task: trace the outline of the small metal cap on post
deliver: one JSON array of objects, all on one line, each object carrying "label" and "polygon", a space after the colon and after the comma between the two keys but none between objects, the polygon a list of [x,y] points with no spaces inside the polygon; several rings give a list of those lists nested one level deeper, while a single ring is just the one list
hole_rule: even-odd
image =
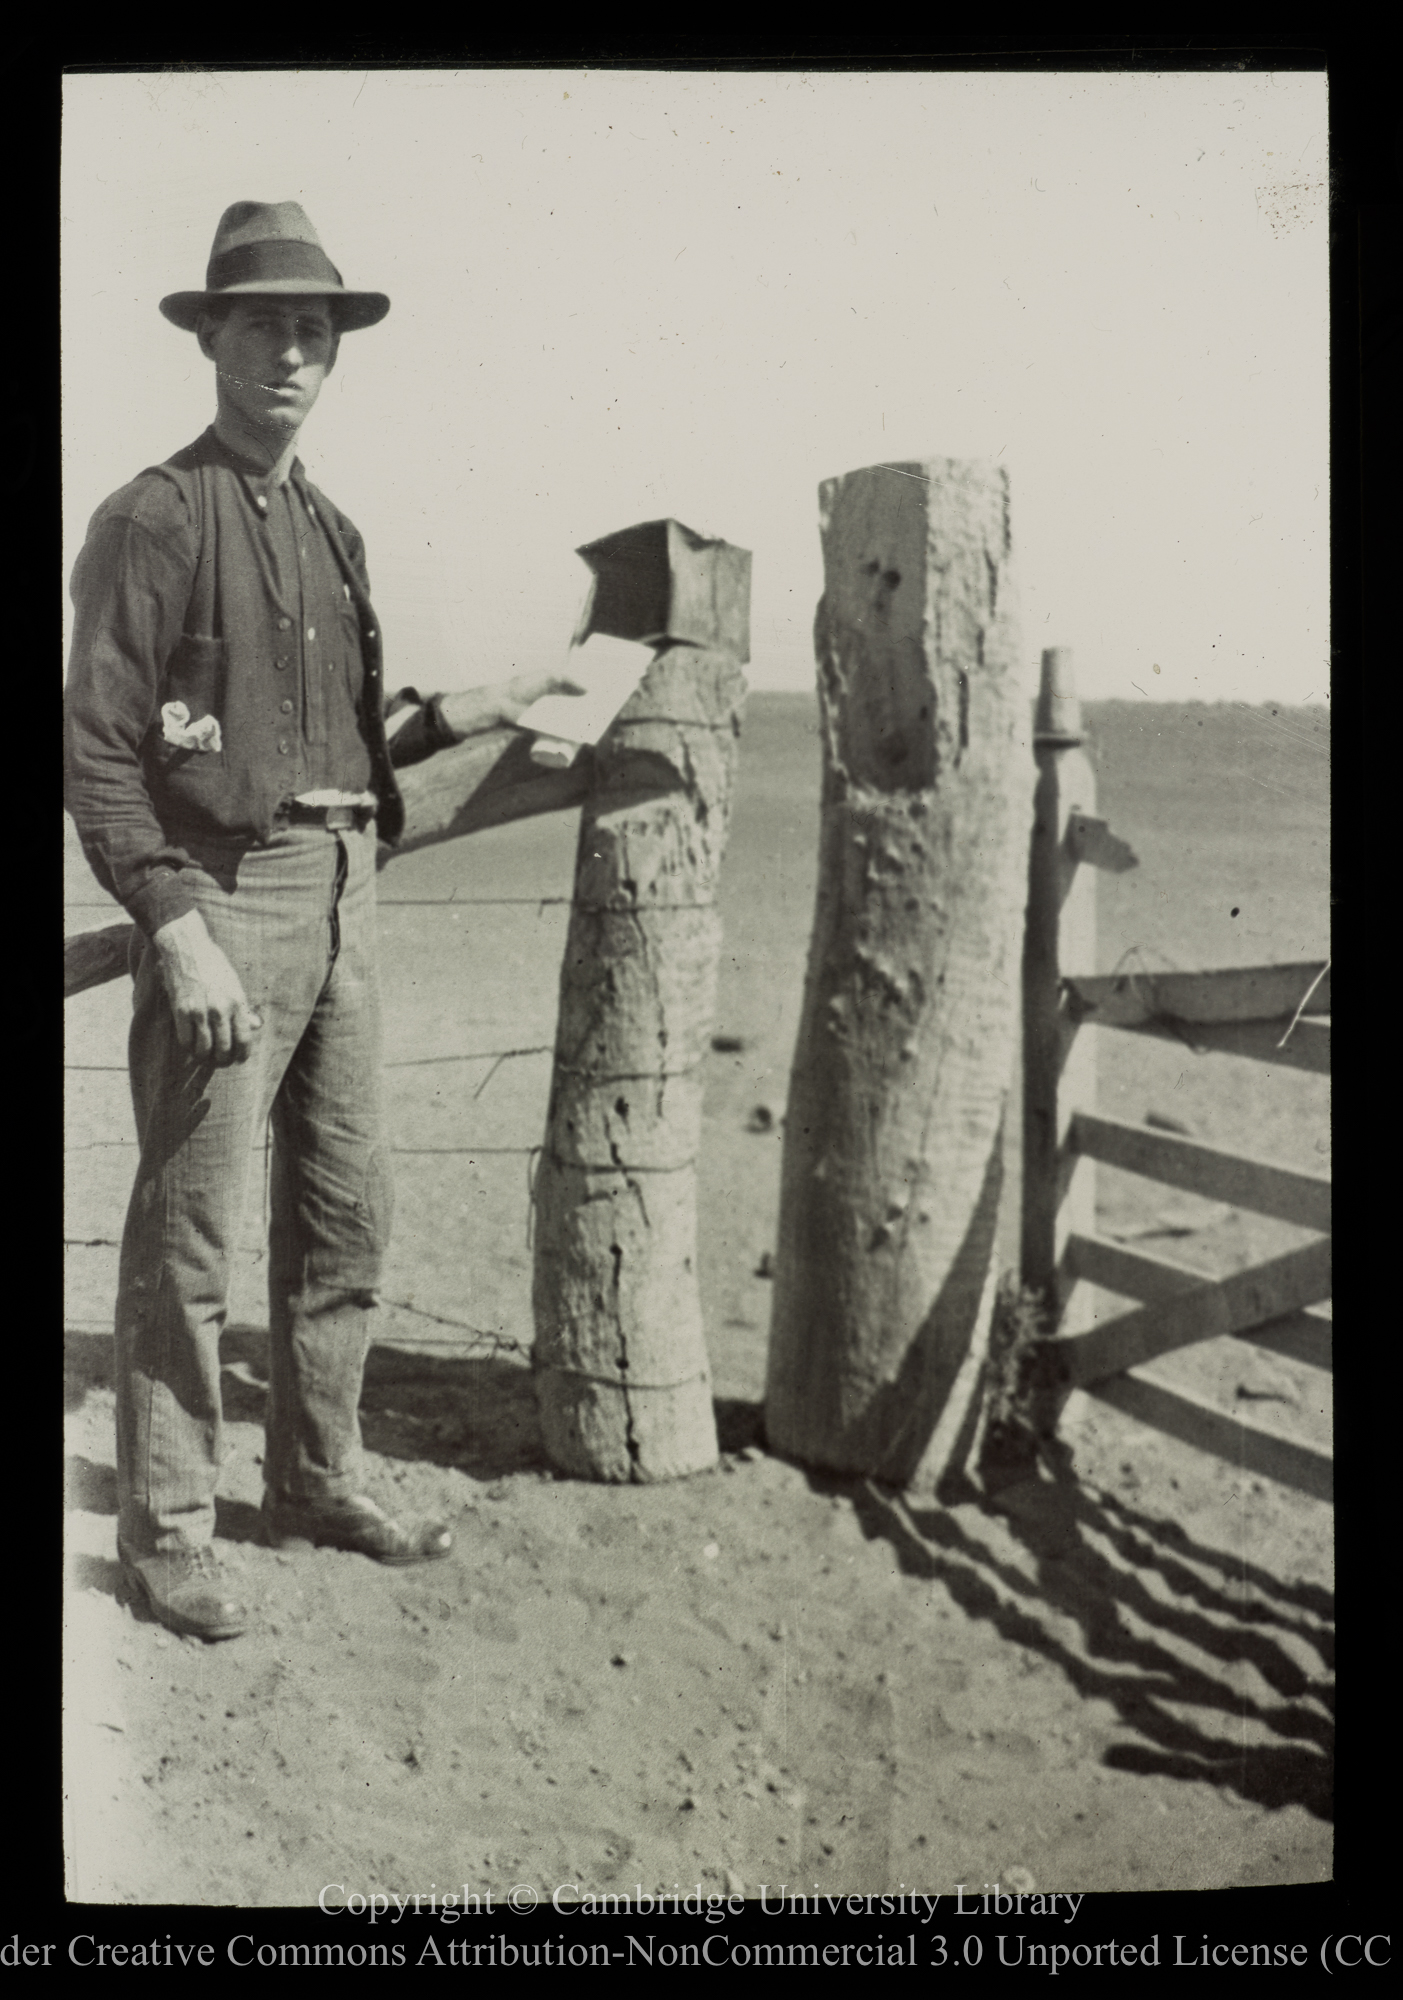
[{"label": "small metal cap on post", "polygon": [[1043,650],[1041,657],[1041,675],[1034,722],[1034,747],[1074,746],[1083,741],[1080,702],[1076,692],[1073,651],[1067,647],[1054,647]]}]

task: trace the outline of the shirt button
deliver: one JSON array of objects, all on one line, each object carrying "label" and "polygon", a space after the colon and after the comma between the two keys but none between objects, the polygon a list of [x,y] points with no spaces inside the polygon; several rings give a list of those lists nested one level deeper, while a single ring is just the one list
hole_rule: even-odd
[{"label": "shirt button", "polygon": [[255,496],[255,504],[260,511],[266,512],[269,504],[266,495],[260,493]]},{"label": "shirt button", "polygon": [[314,625],[308,625],[306,634],[308,641],[315,641],[316,635],[316,629]]},{"label": "shirt button", "polygon": [[275,661],[275,667],[279,670],[286,670],[289,664],[288,658],[284,657],[278,657]]},{"label": "shirt button", "polygon": [[368,628],[366,634],[367,639],[372,641],[376,639],[377,633],[374,628]]},{"label": "shirt button", "polygon": [[280,705],[282,713],[291,713],[293,706],[293,702],[289,699],[284,699]]},{"label": "shirt button", "polygon": [[284,631],[291,630],[292,621],[290,617],[286,616],[280,616],[277,620],[277,629]]},{"label": "shirt button", "polygon": [[279,739],[277,747],[279,754],[284,755],[289,754],[289,743],[287,739]]}]

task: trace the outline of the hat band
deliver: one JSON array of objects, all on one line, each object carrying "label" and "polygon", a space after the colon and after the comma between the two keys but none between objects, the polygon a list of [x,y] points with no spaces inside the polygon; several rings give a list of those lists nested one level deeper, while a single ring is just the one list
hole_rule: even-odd
[{"label": "hat band", "polygon": [[206,290],[215,292],[265,281],[306,279],[309,283],[343,288],[342,277],[319,246],[302,241],[270,239],[236,246],[211,259],[207,268]]}]

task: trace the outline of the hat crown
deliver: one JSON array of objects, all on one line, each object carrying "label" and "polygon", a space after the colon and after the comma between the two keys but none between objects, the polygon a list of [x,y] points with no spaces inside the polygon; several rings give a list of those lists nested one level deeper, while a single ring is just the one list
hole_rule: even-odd
[{"label": "hat crown", "polygon": [[195,330],[201,312],[212,299],[246,295],[312,295],[327,298],[339,332],[374,325],[389,311],[389,300],[383,293],[352,291],[346,287],[300,203],[241,201],[230,204],[220,219],[207,267],[204,293],[177,292],[160,301],[160,310],[173,323],[188,331]]},{"label": "hat crown", "polygon": [[317,233],[299,202],[264,203],[252,201],[239,201],[227,208],[218,225],[211,254],[212,259],[232,249],[256,242],[275,241],[299,242],[322,248]]}]

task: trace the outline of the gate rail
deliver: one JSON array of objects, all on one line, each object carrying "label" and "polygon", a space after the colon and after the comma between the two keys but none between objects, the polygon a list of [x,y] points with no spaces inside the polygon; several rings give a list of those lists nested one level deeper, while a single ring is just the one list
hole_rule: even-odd
[{"label": "gate rail", "polygon": [[[1229,1415],[1197,1397],[1129,1373],[1141,1364],[1200,1341],[1230,1335],[1314,1368],[1331,1369],[1331,1322],[1308,1310],[1331,1296],[1331,1183],[1329,1177],[1095,1113],[1095,1059],[1078,1034],[1089,1025],[1180,1041],[1200,1054],[1225,1053],[1322,1074],[1330,1072],[1330,961],[1155,974],[1063,974],[1062,959],[1095,963],[1094,879],[1077,873],[1082,862],[1122,870],[1135,860],[1095,817],[1094,773],[1084,756],[1069,654],[1057,648],[1045,654],[1034,745],[1039,770],[1024,966],[1024,1181],[1021,1256],[1023,1281],[1055,1306],[1058,1328],[1040,1343],[1040,1377],[1060,1402],[1075,1387],[1158,1429],[1322,1500],[1333,1497],[1332,1457]],[[1093,1166],[1097,1162],[1315,1232],[1313,1240],[1220,1279],[1096,1234]],[[1091,1325],[1076,1323],[1079,1282],[1136,1301],[1127,1310]]]}]

